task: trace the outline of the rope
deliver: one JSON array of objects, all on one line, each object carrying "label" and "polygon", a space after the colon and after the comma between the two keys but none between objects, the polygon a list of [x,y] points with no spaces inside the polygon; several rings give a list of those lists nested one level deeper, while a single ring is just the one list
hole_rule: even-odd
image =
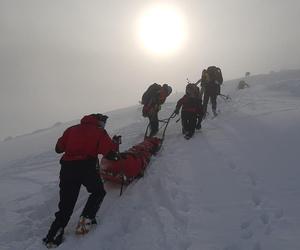
[{"label": "rope", "polygon": [[[159,120],[160,123],[163,123],[163,125],[159,128],[159,132],[162,128],[163,129],[163,133],[161,139],[162,141],[162,143],[165,137],[166,130],[171,119],[176,117],[176,113],[174,111],[168,118],[162,119]],[[145,133],[144,138],[147,138],[148,131],[150,127],[150,121],[149,124],[147,126]]]},{"label": "rope", "polygon": [[164,139],[166,130],[168,126],[169,122],[171,119],[176,117],[176,115],[175,111],[174,111],[167,120],[163,133],[162,139],[162,143],[160,144],[162,144]]}]

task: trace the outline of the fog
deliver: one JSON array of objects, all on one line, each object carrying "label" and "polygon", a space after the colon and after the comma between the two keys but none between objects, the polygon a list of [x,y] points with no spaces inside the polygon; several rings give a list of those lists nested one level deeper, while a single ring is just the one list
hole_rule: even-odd
[{"label": "fog", "polygon": [[300,68],[300,34],[298,26],[300,22],[300,2],[296,0],[225,0],[203,0],[161,1],[175,6],[182,13],[187,29],[187,39],[180,49],[171,55],[161,56],[152,54],[143,47],[137,36],[137,22],[139,15],[157,1],[119,0],[88,0],[84,1],[72,0],[0,0],[0,111],[1,117],[0,140],[10,136],[15,136],[53,125],[54,123],[78,119],[83,115],[95,112],[102,112],[137,104],[143,92],[148,85],[154,82],[170,84],[175,91],[183,91],[188,76],[190,80],[199,80],[202,69],[210,65],[218,65],[222,70],[225,81],[243,76],[246,71],[257,74],[288,69]]}]

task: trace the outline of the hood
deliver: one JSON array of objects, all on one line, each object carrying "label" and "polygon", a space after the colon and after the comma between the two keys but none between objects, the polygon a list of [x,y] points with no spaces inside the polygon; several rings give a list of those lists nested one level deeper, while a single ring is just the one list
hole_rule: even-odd
[{"label": "hood", "polygon": [[93,125],[98,126],[98,122],[97,118],[93,115],[87,115],[82,118],[80,123],[83,124],[89,124]]}]

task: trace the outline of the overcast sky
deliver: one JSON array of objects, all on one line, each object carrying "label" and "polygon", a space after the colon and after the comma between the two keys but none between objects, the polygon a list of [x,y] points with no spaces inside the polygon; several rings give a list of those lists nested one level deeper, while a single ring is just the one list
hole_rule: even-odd
[{"label": "overcast sky", "polygon": [[[1,116],[0,139],[31,132],[38,129],[50,126],[58,121],[62,122],[80,118],[84,114],[109,111],[118,108],[137,104],[146,86],[154,82],[171,84],[174,90],[180,91],[184,89],[187,76],[191,80],[199,80],[202,69],[210,65],[220,65],[225,80],[241,77],[247,70],[253,74],[266,73],[272,70],[291,69],[300,68],[300,34],[298,26],[300,22],[300,0],[204,0],[158,1],[124,0],[0,0],[0,112]],[[162,56],[152,54],[143,47],[138,37],[137,22],[142,12],[157,2],[170,4],[180,10],[186,26],[186,39],[179,50],[170,55]]]}]

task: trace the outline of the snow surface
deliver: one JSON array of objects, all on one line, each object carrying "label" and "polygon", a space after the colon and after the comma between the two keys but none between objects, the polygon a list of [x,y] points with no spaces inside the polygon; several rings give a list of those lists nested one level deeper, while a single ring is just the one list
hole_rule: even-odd
[{"label": "snow surface", "polygon": [[[250,84],[250,88],[239,90],[235,89],[240,79],[224,83],[222,92],[231,96],[232,100],[228,102],[218,98],[220,115],[214,119],[209,118],[204,121],[201,132],[197,132],[192,140],[186,141],[180,133],[182,126],[173,119],[169,126],[163,148],[157,156],[153,157],[144,178],[130,185],[120,198],[118,187],[106,183],[108,193],[98,214],[99,225],[83,238],[74,235],[75,226],[88,194],[83,187],[71,220],[66,229],[66,241],[57,249],[66,250],[76,249],[127,250],[155,249],[190,250],[300,250],[300,169],[299,165],[300,117],[300,70],[296,70],[249,77],[246,81]],[[58,196],[59,155],[55,155],[54,148],[57,139],[67,127],[79,121],[73,121],[66,124],[58,124],[48,129],[44,129],[31,134],[17,137],[0,143],[0,222],[0,250],[45,249],[40,240],[45,236],[57,210]],[[141,107],[137,106],[111,112],[107,129],[110,134],[121,134],[123,138],[122,149],[126,149],[137,143],[142,141],[147,120],[141,117]],[[160,113],[161,118],[168,117],[175,107],[175,102],[181,95],[171,97]]]}]

